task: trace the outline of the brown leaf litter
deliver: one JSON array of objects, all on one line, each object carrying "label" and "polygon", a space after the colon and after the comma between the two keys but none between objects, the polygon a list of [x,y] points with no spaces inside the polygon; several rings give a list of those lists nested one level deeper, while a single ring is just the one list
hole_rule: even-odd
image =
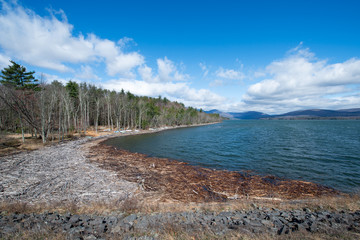
[{"label": "brown leaf litter", "polygon": [[284,179],[270,175],[266,176],[256,175],[249,171],[241,172],[210,169],[192,165],[182,162],[164,158],[149,157],[144,154],[134,153],[124,150],[119,150],[114,147],[100,143],[90,147],[88,156],[91,162],[95,162],[102,168],[113,171],[117,173],[118,178],[128,181],[137,183],[141,189],[150,195],[152,199],[156,199],[162,202],[221,202],[229,199],[248,198],[296,199],[313,198],[324,196],[334,196],[340,193],[336,190],[310,182],[296,180]]}]

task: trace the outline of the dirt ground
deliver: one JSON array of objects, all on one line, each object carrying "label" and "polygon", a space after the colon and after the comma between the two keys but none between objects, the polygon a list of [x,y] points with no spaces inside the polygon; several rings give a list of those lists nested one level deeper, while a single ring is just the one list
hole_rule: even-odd
[{"label": "dirt ground", "polygon": [[[23,152],[36,150],[42,148],[46,146],[57,144],[59,143],[58,135],[56,134],[50,137],[50,139],[44,144],[40,136],[35,137],[30,134],[24,134],[25,140],[26,141],[22,142],[22,134],[6,133],[0,133],[0,157]],[[99,129],[96,133],[95,129],[91,128],[85,134],[81,133],[72,133],[65,136],[64,137],[63,141],[70,141],[78,139],[82,137],[96,137],[112,135],[114,131],[108,131],[108,129],[104,127],[99,127]]]}]

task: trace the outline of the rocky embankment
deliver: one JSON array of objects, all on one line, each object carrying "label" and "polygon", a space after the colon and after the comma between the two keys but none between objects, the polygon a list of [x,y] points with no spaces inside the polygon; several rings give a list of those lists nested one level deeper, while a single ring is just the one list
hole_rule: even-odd
[{"label": "rocky embankment", "polygon": [[110,239],[115,238],[130,239],[134,236],[142,236],[142,239],[157,239],[164,232],[175,231],[193,234],[197,232],[210,232],[215,235],[220,237],[228,234],[232,232],[249,235],[254,234],[281,235],[289,234],[300,231],[315,233],[332,233],[353,232],[355,237],[360,231],[360,211],[352,212],[333,212],[323,211],[313,212],[309,209],[286,211],[274,209],[265,209],[258,208],[248,211],[236,211],[215,213],[202,211],[198,212],[160,213],[144,214],[120,214],[109,216],[79,215],[68,214],[59,214],[55,212],[49,212],[38,214],[20,214],[0,215],[0,238],[5,238],[8,236],[14,236],[19,229],[31,231],[51,231],[59,233],[65,233],[68,238],[73,239]]}]

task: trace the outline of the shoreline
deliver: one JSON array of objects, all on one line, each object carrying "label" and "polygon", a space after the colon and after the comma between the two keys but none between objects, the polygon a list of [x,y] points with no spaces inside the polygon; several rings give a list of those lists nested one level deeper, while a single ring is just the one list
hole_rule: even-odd
[{"label": "shoreline", "polygon": [[126,130],[116,131],[108,135],[103,136],[101,136],[106,138],[106,140],[109,139],[118,137],[136,135],[149,134],[156,133],[168,130],[172,130],[176,129],[187,128],[199,127],[203,126],[214,125],[219,123],[221,122],[214,122],[212,123],[206,123],[190,125],[169,126],[167,126],[156,128],[152,128],[141,130],[136,129],[134,130]]},{"label": "shoreline", "polygon": [[164,158],[150,157],[145,154],[139,153],[134,153],[101,143],[91,147],[90,152],[89,159],[103,169],[115,171],[120,179],[136,183],[146,192],[157,198],[161,202],[183,202],[187,203],[196,202],[225,202],[229,200],[250,199],[259,199],[275,201],[290,200],[312,199],[320,197],[341,195],[341,193],[331,188],[320,185],[310,182],[288,179],[284,179],[269,175],[264,176],[248,173],[250,172],[239,172],[224,170],[217,170],[191,165],[185,162]]},{"label": "shoreline", "polygon": [[[300,199],[309,199],[326,196],[335,196],[345,194],[332,188],[306,181],[279,178],[272,175],[264,175],[254,174],[250,171],[239,172],[239,171],[217,170],[190,164],[186,162],[165,158],[151,157],[141,153],[135,153],[104,144],[105,141],[111,138],[133,135],[133,134],[107,137],[91,147],[89,151],[98,154],[90,154],[89,158],[91,162],[97,163],[99,167],[109,170],[114,170],[120,178],[132,182],[136,182],[144,190],[152,193],[160,201],[167,202],[220,202],[247,198],[277,201]],[[173,128],[164,128],[156,130],[139,132],[134,134],[144,134],[155,133],[161,131],[175,129],[189,126],[182,126]],[[134,178],[134,175],[140,175],[146,177],[140,177]],[[208,124],[197,125],[199,126],[208,125]],[[133,171],[130,169],[137,169]]]},{"label": "shoreline", "polygon": [[[0,158],[0,238],[17,239],[32,238],[54,234],[54,239],[82,238],[86,239],[109,238],[121,239],[142,236],[152,239],[169,239],[175,235],[182,239],[236,238],[277,239],[277,235],[296,236],[330,235],[329,230],[334,231],[333,236],[355,236],[360,231],[359,222],[359,199],[337,194],[331,190],[312,183],[290,180],[283,181],[276,178],[245,175],[235,172],[207,169],[168,159],[148,157],[144,154],[132,153],[102,144],[105,140],[115,137],[152,133],[156,131],[135,131],[122,134],[109,134],[105,136],[81,139],[45,147],[31,152],[25,152]],[[164,128],[157,131],[169,130],[174,128]]]},{"label": "shoreline", "polygon": [[[19,158],[19,163],[27,162],[26,158],[32,155],[40,155],[33,158],[39,158],[43,161],[48,162],[45,152],[51,153],[54,162],[59,161],[63,151],[68,152],[68,161],[65,165],[78,162],[82,164],[92,164],[88,167],[100,168],[94,171],[104,171],[115,177],[111,181],[127,182],[133,188],[132,192],[149,194],[164,202],[222,202],[231,200],[244,199],[279,201],[297,199],[311,199],[326,196],[348,195],[334,189],[310,182],[297,180],[279,178],[271,175],[259,175],[249,171],[240,172],[238,171],[218,170],[192,165],[185,162],[164,158],[150,157],[144,154],[131,152],[103,144],[108,139],[133,135],[156,133],[162,131],[190,127],[198,127],[218,123],[203,124],[167,127],[145,130],[132,130],[117,132],[95,137],[86,137],[81,139],[43,147],[32,152],[25,152],[4,157],[5,160],[0,168],[5,173],[4,169],[11,168],[11,163],[6,167],[6,161]],[[5,195],[3,181],[14,181],[6,175],[4,179],[0,177],[0,200]],[[71,155],[71,147],[80,150],[79,155]],[[42,169],[40,171],[54,171],[54,169]],[[30,168],[34,167],[30,161]],[[19,189],[14,192],[21,191],[21,185]]]}]

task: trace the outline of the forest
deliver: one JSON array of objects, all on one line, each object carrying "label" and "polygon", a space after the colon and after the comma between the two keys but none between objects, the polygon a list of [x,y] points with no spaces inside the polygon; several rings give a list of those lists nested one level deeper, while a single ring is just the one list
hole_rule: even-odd
[{"label": "forest", "polygon": [[87,130],[91,128],[97,132],[100,126],[104,126],[110,131],[117,131],[125,129],[144,129],[167,126],[189,125],[222,121],[218,114],[207,114],[201,110],[190,107],[185,107],[183,103],[174,102],[160,96],[156,98],[135,95],[124,91],[118,92],[100,88],[92,84],[69,81],[65,85],[55,79],[50,83],[46,83],[42,74],[39,80],[34,77],[35,71],[28,72],[26,68],[10,60],[11,65],[1,70],[0,87],[0,131],[5,132],[11,132],[22,133],[23,139],[26,132],[35,137],[41,138],[44,143],[50,140],[58,139],[60,141],[70,134],[77,133],[86,134]]}]

